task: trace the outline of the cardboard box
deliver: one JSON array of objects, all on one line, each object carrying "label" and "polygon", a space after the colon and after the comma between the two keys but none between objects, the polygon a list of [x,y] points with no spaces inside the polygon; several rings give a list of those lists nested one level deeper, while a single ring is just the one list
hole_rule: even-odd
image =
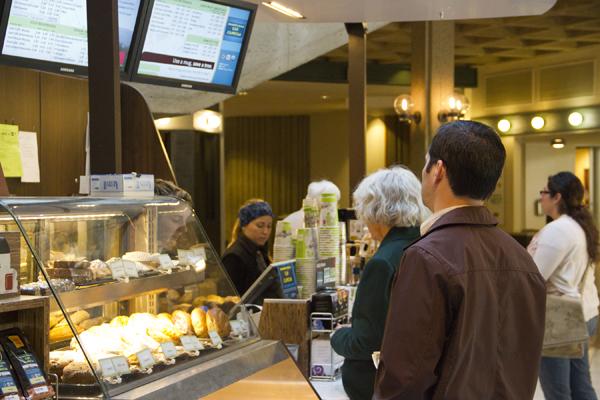
[{"label": "cardboard box", "polygon": [[92,175],[90,181],[90,191],[92,196],[113,197],[154,197],[154,176],[151,174],[138,174],[132,173],[130,174],[119,174],[97,175]]}]

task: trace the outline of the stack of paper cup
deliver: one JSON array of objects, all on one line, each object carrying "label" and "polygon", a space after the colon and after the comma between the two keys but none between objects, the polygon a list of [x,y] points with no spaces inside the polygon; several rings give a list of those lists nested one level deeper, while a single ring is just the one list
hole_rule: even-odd
[{"label": "stack of paper cup", "polygon": [[290,222],[284,221],[277,221],[273,252],[273,258],[274,262],[277,262],[286,260],[293,259],[295,250],[294,244],[292,240],[292,230]]},{"label": "stack of paper cup", "polygon": [[302,228],[297,230],[296,241],[296,258],[318,259],[319,255],[318,250],[318,243],[317,228]]},{"label": "stack of paper cup", "polygon": [[316,265],[318,258],[318,245],[317,228],[302,228],[297,230],[296,241],[296,272],[298,284],[303,287],[303,295],[309,296],[316,291]]},{"label": "stack of paper cup", "polygon": [[339,222],[340,236],[340,244],[339,248],[340,252],[340,262],[337,267],[338,275],[340,282],[337,282],[337,285],[347,285],[346,266],[347,262],[346,253],[346,222]]},{"label": "stack of paper cup", "polygon": [[302,207],[304,215],[304,228],[314,228],[318,227],[319,219],[319,210],[317,200],[312,198],[303,199]]},{"label": "stack of paper cup", "polygon": [[320,210],[319,225],[328,227],[333,226],[338,226],[338,219],[337,198],[337,194],[322,193],[320,200]]},{"label": "stack of paper cup", "polygon": [[337,197],[335,194],[323,193],[320,198],[319,235],[319,255],[321,259],[335,257],[336,261],[336,283],[340,282],[340,275],[338,270],[340,265],[340,236],[337,205]]}]

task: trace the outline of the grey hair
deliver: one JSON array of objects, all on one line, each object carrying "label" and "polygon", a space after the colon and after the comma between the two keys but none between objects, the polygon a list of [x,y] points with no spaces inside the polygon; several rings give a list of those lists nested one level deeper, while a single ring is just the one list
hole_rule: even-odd
[{"label": "grey hair", "polygon": [[338,202],[341,196],[339,188],[332,182],[327,180],[322,180],[320,181],[316,181],[312,182],[308,185],[307,192],[307,198],[312,198],[320,201],[321,194],[327,193],[336,195]]},{"label": "grey hair", "polygon": [[407,168],[400,166],[395,166],[388,169],[381,169],[364,178],[353,193],[354,206],[358,218],[366,223],[375,223],[390,227],[407,227],[420,225],[428,215],[428,211],[422,202],[421,191],[421,184],[415,175]]}]

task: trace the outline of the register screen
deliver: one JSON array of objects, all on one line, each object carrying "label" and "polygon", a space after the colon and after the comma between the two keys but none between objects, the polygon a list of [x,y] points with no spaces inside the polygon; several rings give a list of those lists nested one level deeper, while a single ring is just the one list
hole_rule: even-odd
[{"label": "register screen", "polygon": [[235,77],[239,59],[251,14],[246,10],[199,0],[155,0],[143,46],[137,73],[142,75],[203,83],[223,85],[232,85]]},{"label": "register screen", "polygon": [[[86,0],[12,0],[8,20],[2,54],[12,56],[87,67],[88,63]],[[120,66],[124,66],[131,43],[141,0],[118,0],[118,7]]]}]

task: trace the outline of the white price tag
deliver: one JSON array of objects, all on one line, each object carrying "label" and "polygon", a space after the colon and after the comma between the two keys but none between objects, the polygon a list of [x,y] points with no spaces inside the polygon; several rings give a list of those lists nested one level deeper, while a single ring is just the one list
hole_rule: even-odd
[{"label": "white price tag", "polygon": [[131,373],[130,372],[130,370],[128,362],[126,358],[122,356],[115,356],[117,357],[112,357],[111,359],[116,370],[118,375],[122,375]]},{"label": "white price tag", "polygon": [[192,249],[191,250],[192,254],[197,257],[198,257],[203,260],[206,260],[206,251],[204,247],[197,247]]},{"label": "white price tag", "polygon": [[181,266],[190,264],[189,259],[189,258],[193,255],[191,251],[187,250],[178,249],[177,251],[178,253],[178,257],[179,263]]},{"label": "white price tag", "polygon": [[102,359],[98,360],[101,370],[103,378],[104,377],[113,377],[117,375],[117,371],[115,367],[111,358],[105,358],[107,359]]},{"label": "white price tag", "polygon": [[187,335],[189,336],[182,336],[180,339],[183,346],[185,350],[189,352],[192,351],[197,351],[202,350],[205,348],[204,347],[198,338],[195,336]]},{"label": "white price tag", "polygon": [[161,343],[161,348],[163,353],[166,358],[175,358],[177,355],[177,351],[175,345],[171,342],[164,342],[166,343]]},{"label": "white price tag", "polygon": [[153,367],[153,366],[156,362],[150,350],[149,349],[145,349],[141,351],[136,353],[140,366],[144,369],[148,369]]},{"label": "white price tag", "polygon": [[240,321],[236,320],[231,320],[230,322],[231,330],[233,335],[238,336],[242,334],[242,327]]},{"label": "white price tag", "polygon": [[128,277],[132,277],[136,278],[140,276],[139,275],[136,264],[134,261],[126,260],[122,260],[126,274]]},{"label": "white price tag", "polygon": [[126,271],[122,260],[120,260],[112,262],[108,265],[111,271],[113,279],[118,280],[123,279],[127,277]]},{"label": "white price tag", "polygon": [[161,254],[159,255],[160,269],[168,270],[173,269],[174,265],[169,255],[167,254]]},{"label": "white price tag", "polygon": [[217,346],[222,345],[223,342],[222,339],[216,331],[209,331],[209,336],[213,345],[216,347]]}]

